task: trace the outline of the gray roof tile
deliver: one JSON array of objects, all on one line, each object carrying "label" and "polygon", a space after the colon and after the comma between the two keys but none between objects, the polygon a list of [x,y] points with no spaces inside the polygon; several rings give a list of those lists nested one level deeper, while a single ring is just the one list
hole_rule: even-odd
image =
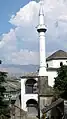
[{"label": "gray roof tile", "polygon": [[59,50],[57,51],[48,57],[47,58],[46,60],[48,61],[56,59],[67,59],[67,52],[66,52],[62,50]]}]

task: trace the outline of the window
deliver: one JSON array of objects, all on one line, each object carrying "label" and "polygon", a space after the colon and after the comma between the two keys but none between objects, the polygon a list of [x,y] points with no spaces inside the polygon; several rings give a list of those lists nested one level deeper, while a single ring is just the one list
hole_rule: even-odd
[{"label": "window", "polygon": [[34,85],[36,82],[37,81],[33,79],[29,79],[26,81],[25,88],[26,94],[30,94],[34,93]]},{"label": "window", "polygon": [[64,65],[63,64],[63,62],[60,62],[60,66]]},{"label": "window", "polygon": [[47,63],[47,67],[48,69],[48,65]]}]

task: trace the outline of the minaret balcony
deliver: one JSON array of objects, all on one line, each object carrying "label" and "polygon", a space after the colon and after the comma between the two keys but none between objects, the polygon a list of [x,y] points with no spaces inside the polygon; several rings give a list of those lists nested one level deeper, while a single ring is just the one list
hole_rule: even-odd
[{"label": "minaret balcony", "polygon": [[43,23],[42,25],[38,25],[37,27],[37,31],[40,32],[46,32],[47,29]]}]

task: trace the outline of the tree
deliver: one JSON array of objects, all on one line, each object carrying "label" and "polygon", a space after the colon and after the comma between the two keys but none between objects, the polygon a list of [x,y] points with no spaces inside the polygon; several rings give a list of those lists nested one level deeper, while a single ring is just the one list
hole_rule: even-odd
[{"label": "tree", "polygon": [[63,65],[61,65],[61,67],[57,69],[57,77],[55,79],[54,89],[55,93],[56,94],[61,97],[65,99],[67,99],[67,66]]},{"label": "tree", "polygon": [[6,83],[7,73],[5,72],[1,72],[0,70],[0,116],[3,115],[7,115],[8,109],[8,105],[9,103],[5,101],[5,100],[4,96],[6,92],[6,88],[4,86],[5,81]]}]

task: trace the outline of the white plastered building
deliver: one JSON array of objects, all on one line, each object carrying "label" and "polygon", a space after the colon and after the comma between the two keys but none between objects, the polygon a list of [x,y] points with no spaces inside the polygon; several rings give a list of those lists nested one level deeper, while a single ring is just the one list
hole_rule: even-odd
[{"label": "white plastered building", "polygon": [[46,59],[47,70],[48,74],[48,84],[52,87],[54,84],[54,79],[57,75],[57,68],[59,68],[63,63],[63,65],[67,65],[67,52],[66,52],[62,50],[59,50],[55,52],[50,56]]},{"label": "white plastered building", "polygon": [[[30,76],[31,78],[21,78],[21,105],[22,107],[21,108],[26,111],[29,111],[27,105],[28,107],[27,102],[29,102],[30,101],[32,103],[31,101],[35,101],[33,102],[36,103],[38,102],[38,94],[35,94],[33,90],[34,84],[37,84],[35,83],[39,80],[38,79],[34,77],[33,79],[32,76],[34,75],[35,77],[36,73],[31,73],[26,75],[28,76],[26,77]],[[57,51],[51,55],[46,59],[46,67],[48,68],[46,68],[48,76],[48,85],[52,87],[53,87],[54,83],[54,79],[57,75],[57,68],[58,68],[62,65],[60,64],[67,65],[67,52],[66,52],[62,50],[59,50]]]},{"label": "white plastered building", "polygon": [[[67,65],[67,53],[61,50],[57,51],[50,56],[46,59],[45,44],[45,33],[47,29],[46,29],[44,21],[44,16],[42,4],[41,4],[39,12],[39,23],[37,27],[37,31],[39,34],[40,49],[39,53],[40,51],[40,64],[39,73],[36,75],[42,76],[48,76],[48,85],[52,87],[54,84],[54,77],[58,76],[57,75],[57,67],[58,69],[63,62],[63,65]],[[37,82],[39,80],[35,77],[36,74],[33,75],[35,76],[31,76],[34,74],[32,74],[30,73],[28,77],[28,75],[24,77],[25,76],[21,77],[21,107],[24,111],[28,111],[28,113],[37,115],[37,111],[38,99],[38,94],[36,93],[34,93],[34,86]]]}]

